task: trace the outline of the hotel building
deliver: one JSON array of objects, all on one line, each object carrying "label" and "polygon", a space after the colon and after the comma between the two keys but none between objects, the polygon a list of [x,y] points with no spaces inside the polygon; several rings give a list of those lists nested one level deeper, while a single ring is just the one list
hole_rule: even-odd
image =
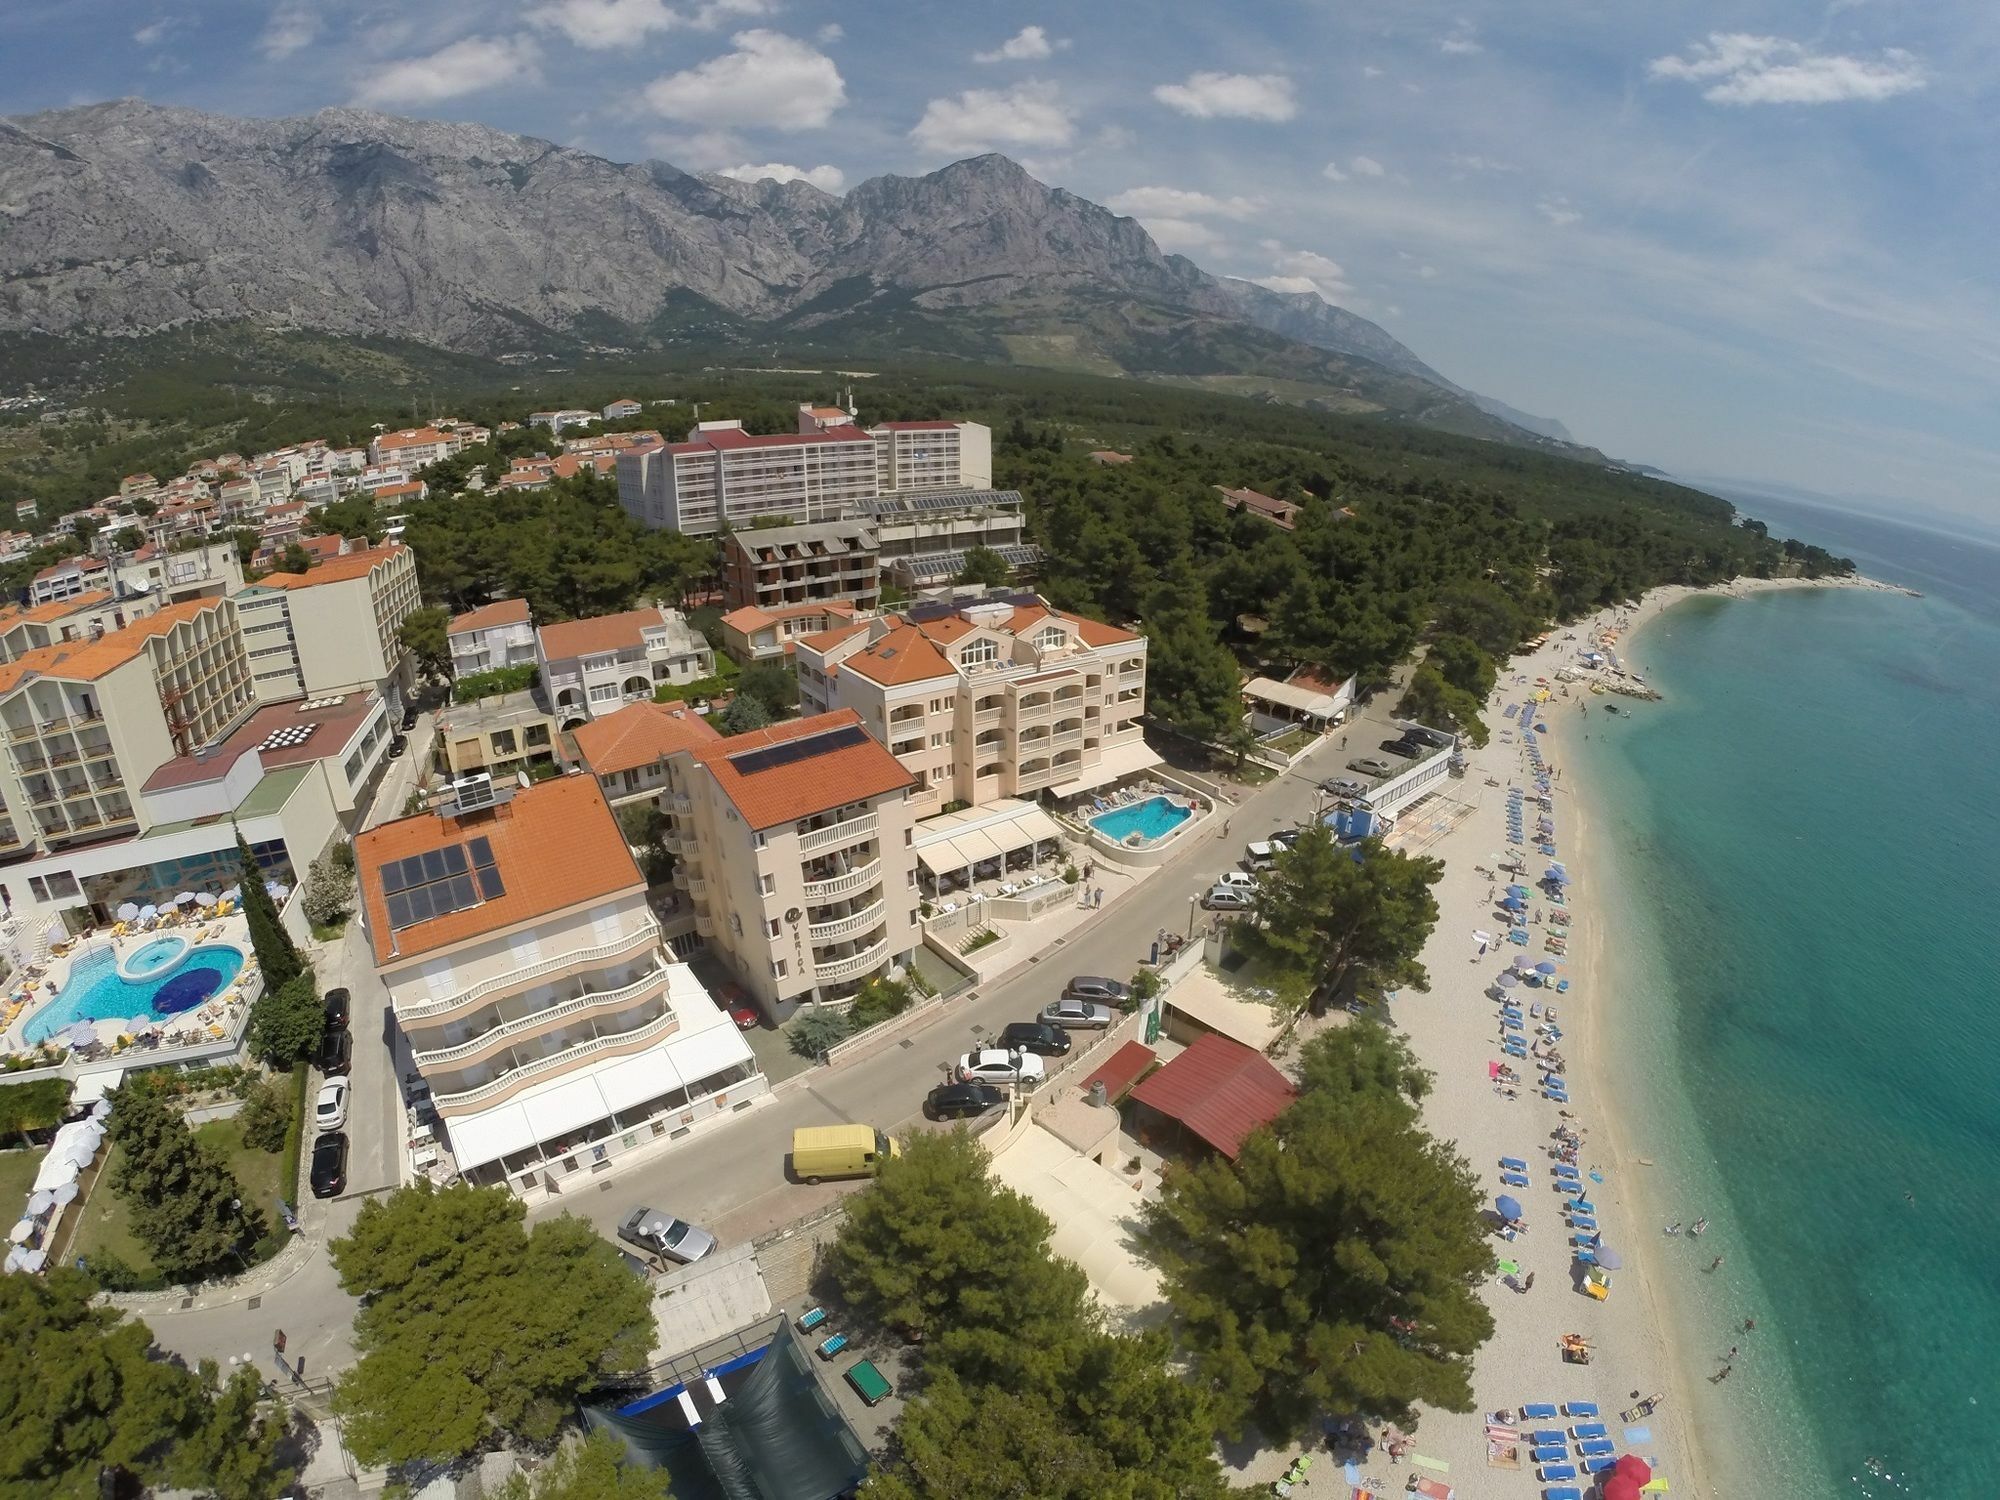
[{"label": "hotel building", "polygon": [[392,544],[331,558],[302,573],[273,573],[236,596],[259,701],[276,702],[307,696],[318,698],[365,688],[379,692],[392,714],[398,714],[412,679],[411,659],[398,634],[400,625],[421,606],[414,555],[407,548]]}]

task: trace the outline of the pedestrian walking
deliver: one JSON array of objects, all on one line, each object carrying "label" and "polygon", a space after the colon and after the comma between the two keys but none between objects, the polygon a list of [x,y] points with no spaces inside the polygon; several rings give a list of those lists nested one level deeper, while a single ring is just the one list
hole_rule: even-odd
[{"label": "pedestrian walking", "polygon": [[1524,1290],[1531,1291],[1535,1281],[1535,1273],[1531,1270],[1526,1277],[1524,1285]]},{"label": "pedestrian walking", "polygon": [[1101,909],[1103,899],[1104,891],[1102,887],[1098,887],[1095,892],[1094,902],[1094,906]]},{"label": "pedestrian walking", "polygon": [[287,1345],[287,1336],[281,1328],[274,1332],[273,1345],[275,1352],[281,1356],[285,1353]]}]

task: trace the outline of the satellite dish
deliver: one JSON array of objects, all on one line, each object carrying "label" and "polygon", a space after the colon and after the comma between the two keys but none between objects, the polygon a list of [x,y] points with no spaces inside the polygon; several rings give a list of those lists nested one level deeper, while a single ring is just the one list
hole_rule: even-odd
[{"label": "satellite dish", "polygon": [[801,918],[802,912],[800,908],[795,906],[788,909],[785,913],[785,920],[790,923],[796,924]]}]

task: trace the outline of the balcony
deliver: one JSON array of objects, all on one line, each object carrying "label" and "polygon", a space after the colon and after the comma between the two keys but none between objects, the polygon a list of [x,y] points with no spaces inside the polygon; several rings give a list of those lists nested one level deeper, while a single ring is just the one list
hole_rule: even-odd
[{"label": "balcony", "polygon": [[815,943],[831,942],[867,930],[880,922],[885,912],[886,902],[878,898],[874,903],[848,916],[821,923],[811,924],[808,929],[809,940]]},{"label": "balcony", "polygon": [[692,797],[686,792],[676,792],[663,799],[668,805],[670,811],[676,815],[685,816],[691,815],[693,810]]},{"label": "balcony", "polygon": [[699,901],[708,899],[710,890],[707,880],[689,877],[684,887],[690,898]]},{"label": "balcony", "polygon": [[849,956],[824,963],[815,963],[817,978],[821,983],[834,983],[865,974],[879,967],[888,954],[889,944],[886,937],[869,947]]},{"label": "balcony", "polygon": [[694,924],[697,934],[705,938],[715,937],[717,928],[715,920],[706,908],[698,908],[695,913]]},{"label": "balcony", "polygon": [[678,1016],[670,1010],[652,1021],[627,1033],[598,1037],[525,1064],[486,1084],[456,1093],[434,1096],[433,1102],[440,1113],[449,1115],[500,1102],[522,1087],[592,1057],[637,1051],[672,1033],[678,1026]]},{"label": "balcony", "polygon": [[858,842],[875,835],[878,830],[877,814],[868,813],[799,834],[799,849],[807,852],[820,849]]},{"label": "balcony", "polygon": [[881,860],[877,859],[845,874],[815,881],[809,879],[802,887],[807,904],[820,904],[866,886],[879,878]]},{"label": "balcony", "polygon": [[622,1008],[649,990],[665,985],[668,970],[658,966],[632,983],[610,991],[590,993],[499,1025],[453,1046],[413,1053],[414,1062],[423,1071],[471,1060],[490,1048],[537,1033],[553,1024],[595,1012]]},{"label": "balcony", "polygon": [[534,979],[589,965],[597,965],[660,944],[659,927],[648,917],[635,933],[606,943],[571,950],[529,966],[498,975],[451,996],[397,1009],[398,1019],[407,1026],[408,1022],[444,1015],[498,992],[527,989]]}]

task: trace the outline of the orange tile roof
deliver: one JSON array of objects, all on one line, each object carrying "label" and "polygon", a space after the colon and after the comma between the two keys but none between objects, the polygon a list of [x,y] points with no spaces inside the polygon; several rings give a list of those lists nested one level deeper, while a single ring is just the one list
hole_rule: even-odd
[{"label": "orange tile roof", "polygon": [[[862,729],[858,713],[842,710],[721,739],[697,752],[695,757],[705,766],[753,830],[768,829],[853,802],[915,785],[915,779],[879,742]],[[853,740],[762,769],[745,769],[739,762],[749,752],[843,730],[860,730]]]},{"label": "orange tile roof", "polygon": [[884,686],[901,685],[938,677],[955,677],[955,668],[921,630],[908,624],[899,624],[877,642],[847,658],[844,667]]},{"label": "orange tile roof", "polygon": [[365,577],[377,567],[389,561],[402,550],[398,543],[381,547],[361,550],[317,564],[305,573],[273,573],[257,580],[256,586],[289,590],[354,580]]},{"label": "orange tile roof", "polygon": [[[354,840],[368,934],[378,965],[399,962],[615,894],[643,888],[644,882],[594,775],[570,775],[525,788],[493,810],[451,819],[430,811],[388,823],[360,835]],[[382,867],[395,861],[483,836],[490,841],[505,890],[500,897],[391,932],[382,880]]]},{"label": "orange tile roof", "polygon": [[113,595],[108,591],[90,591],[68,599],[52,601],[34,607],[12,606],[0,612],[0,630],[26,622],[45,623],[63,618],[71,614],[86,611],[112,601]]},{"label": "orange tile roof", "polygon": [[1088,645],[1095,647],[1128,643],[1142,639],[1138,633],[1105,623],[1080,616],[1066,613],[1059,616],[1076,626],[1080,638]]},{"label": "orange tile roof", "polygon": [[643,630],[663,624],[663,613],[659,606],[543,626],[539,632],[544,656],[552,662],[639,646],[643,640]]},{"label": "orange tile roof", "polygon": [[866,632],[870,628],[867,622],[856,622],[839,625],[826,630],[800,638],[796,644],[803,645],[815,651],[823,653],[851,639],[858,634]]},{"label": "orange tile roof", "polygon": [[455,634],[530,621],[529,605],[522,599],[503,599],[483,605],[452,618],[448,626],[448,634]]},{"label": "orange tile roof", "polygon": [[845,601],[822,601],[766,609],[752,605],[741,606],[722,617],[722,624],[746,633],[783,621],[818,615],[852,618],[855,606]]},{"label": "orange tile roof", "polygon": [[667,755],[682,750],[697,751],[722,738],[705,719],[684,704],[635,703],[603,717],[577,726],[572,732],[579,753],[594,774],[605,776],[650,765]]},{"label": "orange tile roof", "polygon": [[148,640],[167,633],[173,626],[221,606],[222,599],[204,598],[168,605],[152,615],[89,642],[58,642],[28,651],[13,662],[0,667],[0,693],[11,690],[31,674],[77,681],[95,680],[139,656]]}]

